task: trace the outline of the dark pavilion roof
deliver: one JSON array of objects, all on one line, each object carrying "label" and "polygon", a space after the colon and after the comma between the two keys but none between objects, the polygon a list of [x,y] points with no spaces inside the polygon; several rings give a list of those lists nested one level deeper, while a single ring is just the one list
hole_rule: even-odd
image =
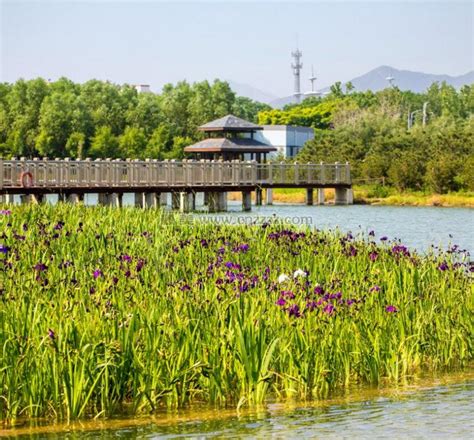
[{"label": "dark pavilion roof", "polygon": [[214,131],[222,131],[245,132],[249,132],[257,130],[262,130],[263,128],[253,123],[229,114],[229,115],[223,117],[207,123],[197,128],[201,131],[209,132]]},{"label": "dark pavilion roof", "polygon": [[184,148],[184,152],[191,153],[197,153],[206,152],[210,153],[223,152],[246,153],[266,153],[277,150],[277,148],[270,146],[250,138],[209,138],[192,145]]}]

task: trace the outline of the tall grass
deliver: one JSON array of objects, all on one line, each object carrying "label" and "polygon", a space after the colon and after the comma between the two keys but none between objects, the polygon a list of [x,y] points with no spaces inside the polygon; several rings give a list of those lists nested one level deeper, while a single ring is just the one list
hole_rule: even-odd
[{"label": "tall grass", "polygon": [[473,358],[473,314],[472,266],[454,246],[449,253],[421,256],[397,243],[330,232],[290,230],[279,224],[250,227],[200,223],[154,210],[92,208],[62,206],[18,207],[0,214],[0,418],[9,422],[20,416],[71,419],[94,415],[148,412],[163,406],[176,407],[198,402],[234,406],[259,404],[269,397],[307,399],[325,397],[332,391],[360,383],[397,382],[425,370],[445,370],[466,366]]}]

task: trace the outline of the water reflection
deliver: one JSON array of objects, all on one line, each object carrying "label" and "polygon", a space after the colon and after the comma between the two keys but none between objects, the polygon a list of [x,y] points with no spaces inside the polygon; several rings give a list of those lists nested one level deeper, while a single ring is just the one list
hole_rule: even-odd
[{"label": "water reflection", "polygon": [[164,415],[151,418],[100,422],[86,422],[64,427],[53,427],[30,431],[19,429],[17,438],[46,439],[66,438],[70,439],[89,438],[100,439],[123,438],[129,439],[232,438],[264,439],[269,438],[319,438],[323,439],[348,438],[437,438],[459,439],[472,438],[474,427],[472,415],[474,411],[474,381],[471,376],[466,382],[433,386],[426,388],[405,389],[394,393],[367,393],[367,398],[359,398],[364,395],[359,393],[356,400],[341,400],[337,403],[325,402],[302,404],[269,404],[260,410],[237,414],[233,410],[213,411],[195,411],[175,417]]}]

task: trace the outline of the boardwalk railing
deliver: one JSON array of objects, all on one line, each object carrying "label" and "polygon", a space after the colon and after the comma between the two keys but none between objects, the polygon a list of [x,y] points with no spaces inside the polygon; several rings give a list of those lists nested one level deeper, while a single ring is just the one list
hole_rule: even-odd
[{"label": "boardwalk railing", "polygon": [[0,190],[37,189],[46,188],[50,190],[76,188],[84,190],[99,188],[126,188],[161,187],[169,189],[187,187],[191,188],[206,187],[237,187],[320,186],[351,186],[350,164],[275,163],[259,164],[254,161],[215,161],[203,160],[199,161],[185,160],[181,161],[133,160],[76,160],[62,159],[4,160],[0,159]]}]

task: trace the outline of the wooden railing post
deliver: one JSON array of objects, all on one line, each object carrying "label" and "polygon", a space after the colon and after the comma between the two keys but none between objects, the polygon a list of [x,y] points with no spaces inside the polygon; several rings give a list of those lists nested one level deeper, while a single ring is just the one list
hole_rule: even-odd
[{"label": "wooden railing post", "polygon": [[326,181],[326,175],[325,170],[326,172],[326,166],[325,168],[324,162],[321,161],[320,164],[320,184],[322,184],[324,185]]},{"label": "wooden railing post", "polygon": [[294,183],[297,184],[298,184],[299,180],[299,164],[296,160],[294,163]]},{"label": "wooden railing post", "polygon": [[335,183],[339,183],[341,179],[341,171],[339,162],[335,162]]}]

